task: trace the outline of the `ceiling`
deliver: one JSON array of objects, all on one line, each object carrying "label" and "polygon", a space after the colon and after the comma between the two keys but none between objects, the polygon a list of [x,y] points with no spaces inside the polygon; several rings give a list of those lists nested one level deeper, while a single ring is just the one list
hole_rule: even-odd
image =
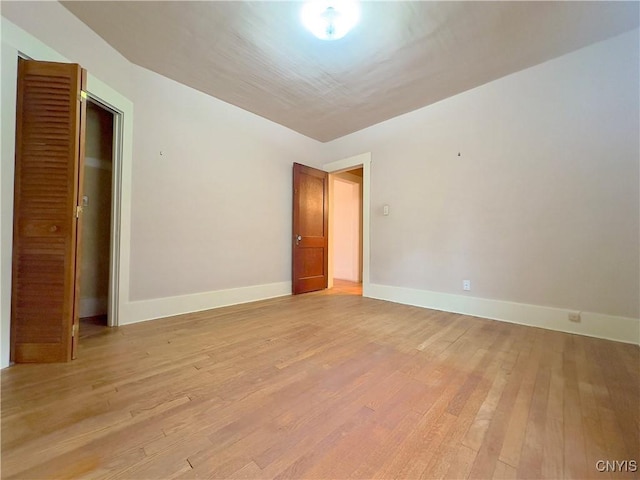
[{"label": "ceiling", "polygon": [[639,2],[361,2],[361,21],[353,31],[341,40],[329,42],[316,39],[302,27],[299,21],[300,2],[194,2],[69,1],[62,4],[128,59],[134,63],[323,142],[337,138],[422,107],[509,74],[637,27],[640,19]]}]

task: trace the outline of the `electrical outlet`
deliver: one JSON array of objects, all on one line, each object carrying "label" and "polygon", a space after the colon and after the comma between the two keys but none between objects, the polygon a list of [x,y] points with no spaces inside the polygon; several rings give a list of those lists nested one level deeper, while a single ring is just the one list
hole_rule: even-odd
[{"label": "electrical outlet", "polygon": [[463,280],[463,290],[466,291],[470,291],[471,289],[471,281],[469,280]]},{"label": "electrical outlet", "polygon": [[581,321],[581,317],[580,312],[570,312],[568,315],[568,320],[575,323],[580,323]]}]

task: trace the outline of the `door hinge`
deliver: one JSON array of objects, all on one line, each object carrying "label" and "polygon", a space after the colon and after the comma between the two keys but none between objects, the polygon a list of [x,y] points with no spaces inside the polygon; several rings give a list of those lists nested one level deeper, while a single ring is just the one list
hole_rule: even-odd
[{"label": "door hinge", "polygon": [[72,327],[72,337],[75,337],[78,329],[78,323],[74,323]]},{"label": "door hinge", "polygon": [[83,211],[83,207],[81,205],[77,205],[76,208],[75,215],[78,219]]},{"label": "door hinge", "polygon": [[79,101],[82,102],[86,101],[87,97],[87,93],[86,92],[81,90],[78,97]]}]

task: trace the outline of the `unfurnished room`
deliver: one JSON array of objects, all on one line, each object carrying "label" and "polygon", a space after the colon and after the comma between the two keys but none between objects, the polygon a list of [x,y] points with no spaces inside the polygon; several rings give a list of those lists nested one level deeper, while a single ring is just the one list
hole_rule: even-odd
[{"label": "unfurnished room", "polygon": [[46,479],[595,479],[640,478],[640,2],[636,1],[0,1],[1,54],[0,273],[1,479]]}]

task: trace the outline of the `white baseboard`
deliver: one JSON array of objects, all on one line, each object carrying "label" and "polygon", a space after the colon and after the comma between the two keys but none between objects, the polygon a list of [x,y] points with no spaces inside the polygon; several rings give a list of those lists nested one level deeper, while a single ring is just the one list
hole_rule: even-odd
[{"label": "white baseboard", "polygon": [[119,325],[125,325],[154,319],[200,311],[283,296],[291,294],[291,282],[281,282],[275,283],[244,287],[178,296],[124,303],[119,320]]},{"label": "white baseboard", "polygon": [[640,319],[631,318],[588,312],[580,312],[581,322],[576,323],[568,321],[568,314],[578,311],[566,309],[479,298],[462,295],[449,294],[423,290],[375,284],[369,284],[363,293],[368,297],[404,304],[462,314],[576,334],[640,345]]},{"label": "white baseboard", "polygon": [[107,298],[81,298],[79,302],[79,317],[81,318],[94,316],[107,314],[108,310],[108,302]]}]

